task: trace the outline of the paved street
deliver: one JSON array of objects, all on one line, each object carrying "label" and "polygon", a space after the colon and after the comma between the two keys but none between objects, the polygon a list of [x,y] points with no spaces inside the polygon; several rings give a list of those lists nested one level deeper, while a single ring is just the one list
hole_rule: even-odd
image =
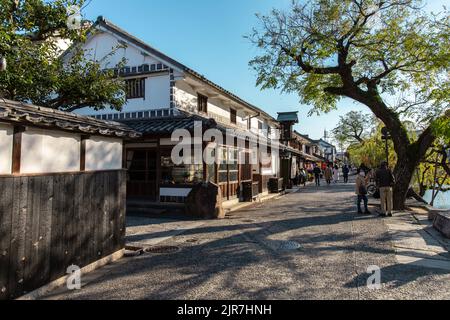
[{"label": "paved street", "polygon": [[[129,244],[177,246],[181,249],[176,252],[161,254],[148,253],[137,257],[127,258],[83,278],[87,285],[77,292],[55,292],[47,298],[54,299],[450,299],[450,263],[447,242],[431,230],[423,219],[416,220],[409,214],[401,214],[392,219],[382,220],[375,215],[361,217],[354,214],[354,184],[325,187],[309,186],[295,193],[233,213],[226,220],[210,221],[177,221],[131,218],[128,238]],[[369,290],[366,285],[368,277],[367,268],[372,265],[381,267],[381,290]],[[301,246],[295,250],[294,243],[285,241],[295,241]]]}]

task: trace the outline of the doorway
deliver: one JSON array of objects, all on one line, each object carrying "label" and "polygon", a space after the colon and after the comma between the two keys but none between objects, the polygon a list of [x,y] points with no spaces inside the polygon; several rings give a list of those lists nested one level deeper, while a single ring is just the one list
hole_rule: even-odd
[{"label": "doorway", "polygon": [[127,194],[129,199],[145,200],[150,201],[156,201],[157,197],[157,153],[156,149],[127,149],[126,156],[126,162],[128,171],[127,188]]}]

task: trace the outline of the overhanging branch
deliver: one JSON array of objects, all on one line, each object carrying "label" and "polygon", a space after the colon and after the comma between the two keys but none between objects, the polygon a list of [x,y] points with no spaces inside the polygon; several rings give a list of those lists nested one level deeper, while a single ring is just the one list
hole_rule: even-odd
[{"label": "overhanging branch", "polygon": [[297,55],[293,53],[288,49],[283,47],[282,50],[283,52],[297,62],[298,65],[305,73],[318,74],[324,75],[329,74],[339,74],[340,70],[340,66],[326,67],[318,67],[312,66],[304,62],[303,57],[304,49],[302,49],[302,54],[298,55]]}]

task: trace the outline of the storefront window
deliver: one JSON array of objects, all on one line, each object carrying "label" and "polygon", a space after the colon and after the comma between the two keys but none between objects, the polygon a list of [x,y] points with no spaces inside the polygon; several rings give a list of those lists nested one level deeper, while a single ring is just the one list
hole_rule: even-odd
[{"label": "storefront window", "polygon": [[233,147],[222,147],[220,150],[221,158],[220,156],[219,173],[219,183],[235,182],[239,182],[239,172],[238,157],[239,153],[237,148]]},{"label": "storefront window", "polygon": [[228,151],[228,156],[229,156],[228,160],[229,180],[231,182],[238,182],[239,179],[238,176],[239,169],[238,164],[238,149],[234,148],[229,148]]},{"label": "storefront window", "polygon": [[221,147],[220,150],[220,156],[219,173],[219,183],[226,183],[228,180],[228,172],[227,157],[228,159],[227,148],[225,147]]},{"label": "storefront window", "polygon": [[[164,151],[166,152],[162,152],[161,159],[161,184],[193,184],[198,183],[203,181],[203,164],[187,164],[175,165],[172,160],[171,155],[169,151]],[[194,162],[193,156],[191,163],[195,163]]]}]

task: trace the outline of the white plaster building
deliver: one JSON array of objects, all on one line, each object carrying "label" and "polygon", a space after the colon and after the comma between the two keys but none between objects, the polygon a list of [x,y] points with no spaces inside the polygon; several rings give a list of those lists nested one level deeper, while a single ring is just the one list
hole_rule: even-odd
[{"label": "white plaster building", "polygon": [[[170,152],[174,143],[170,142],[170,137],[173,130],[183,128],[191,128],[195,120],[211,125],[210,119],[214,119],[214,127],[224,130],[233,129],[238,135],[257,137],[262,135],[268,145],[275,136],[275,130],[279,125],[274,118],[259,108],[247,102],[207,79],[200,74],[141,41],[100,16],[93,26],[94,30],[83,45],[87,56],[102,63],[105,69],[113,68],[127,83],[127,102],[121,111],[108,109],[97,111],[88,108],[76,111],[82,114],[93,116],[99,119],[120,121],[143,134],[143,139],[126,144],[126,161],[129,172],[128,196],[132,197],[150,199],[157,202],[182,202],[191,189],[191,183],[201,180],[213,181],[220,184],[225,200],[238,200],[241,184],[245,181],[258,181],[260,193],[267,192],[268,179],[279,175],[279,155],[272,154],[272,160],[269,166],[244,167],[237,165],[220,165],[216,168],[208,168],[204,166],[175,166],[170,159]],[[223,145],[223,151],[229,159],[234,154],[250,153],[248,149],[240,149],[235,145]],[[116,69],[120,61],[126,61],[126,67]],[[69,50],[65,55],[71,55]]]},{"label": "white plaster building", "polygon": [[68,113],[7,100],[0,99],[0,175],[28,175],[62,173],[70,173],[84,171],[98,171],[119,170],[123,169],[123,138],[138,137],[135,132],[122,125]]}]

